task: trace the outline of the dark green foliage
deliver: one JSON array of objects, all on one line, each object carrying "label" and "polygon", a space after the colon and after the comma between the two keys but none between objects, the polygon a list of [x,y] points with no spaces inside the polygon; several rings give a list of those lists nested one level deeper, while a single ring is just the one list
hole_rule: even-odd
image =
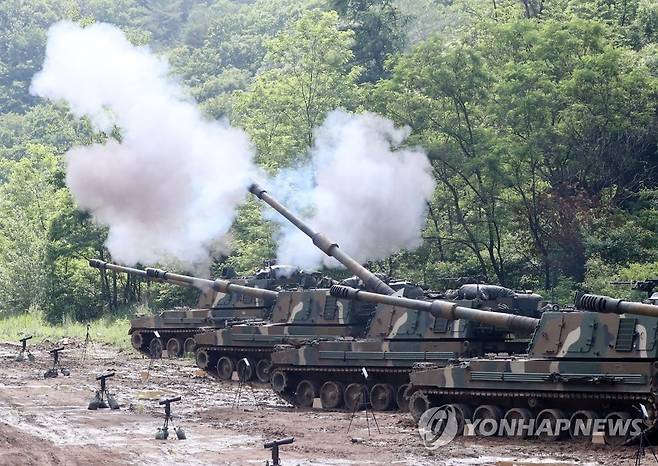
[{"label": "dark green foliage", "polygon": [[[196,290],[142,282],[89,268],[86,261],[92,257],[111,260],[103,245],[106,232],[77,209],[65,185],[65,152],[75,145],[104,141],[108,135],[94,134],[87,120],[75,120],[65,107],[39,100],[29,94],[29,82],[42,63],[48,26],[60,19],[118,24],[134,43],[146,44],[169,57],[173,68],[210,118],[226,117],[249,133],[258,152],[258,162],[270,172],[299,162],[313,141],[313,130],[333,108],[376,111],[412,129],[409,141],[427,149],[438,185],[429,206],[423,245],[415,251],[402,251],[372,265],[373,270],[443,288],[455,283],[444,278],[469,276],[519,288],[537,288],[552,297],[570,301],[575,288],[639,298],[637,294],[609,286],[611,279],[643,279],[658,275],[658,127],[658,6],[654,0],[496,0],[157,0],[6,0],[0,4],[0,312],[41,309],[51,321],[129,312],[139,303],[157,309],[195,303]],[[258,203],[251,201],[241,208],[232,231],[232,250],[218,257],[210,270],[216,275],[228,266],[240,273],[251,273],[275,254],[274,226],[262,217]],[[343,271],[326,271],[339,278]]]}]

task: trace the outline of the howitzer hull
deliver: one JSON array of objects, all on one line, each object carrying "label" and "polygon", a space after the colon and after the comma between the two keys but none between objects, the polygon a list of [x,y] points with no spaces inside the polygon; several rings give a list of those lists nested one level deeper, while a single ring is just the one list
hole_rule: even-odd
[{"label": "howitzer hull", "polygon": [[[550,312],[544,314],[531,342],[529,355],[516,357],[474,358],[458,360],[441,367],[429,363],[417,365],[410,375],[410,412],[417,422],[430,409],[452,410],[458,409],[469,414],[472,421],[477,421],[483,413],[495,413],[496,421],[505,427],[510,427],[504,423],[521,417],[537,426],[548,418],[554,424],[560,419],[566,429],[550,432],[533,432],[537,436],[552,439],[571,436],[579,439],[578,432],[574,430],[575,421],[584,419],[599,422],[606,442],[614,444],[629,440],[631,433],[611,430],[612,420],[635,420],[644,428],[653,428],[656,418],[656,378],[658,374],[658,360],[656,334],[658,319],[639,315],[619,315],[582,312],[560,313]],[[499,429],[493,434],[502,434]]]},{"label": "howitzer hull", "polygon": [[[356,305],[350,301],[336,299],[325,289],[287,292],[281,292],[273,310],[270,322],[250,323],[229,325],[225,328],[200,333],[195,336],[197,365],[220,379],[227,380],[232,379],[235,375],[247,381],[269,382],[269,368],[271,364],[271,354],[275,346],[288,343],[300,344],[319,338],[329,338],[362,336],[373,309],[370,305]],[[241,371],[245,368],[245,358],[252,370]]]},{"label": "howitzer hull", "polygon": [[[512,336],[508,331],[475,322],[439,318],[428,312],[379,304],[370,322],[366,338],[317,341],[298,347],[291,345],[277,347],[272,355],[273,368],[272,387],[282,397],[296,406],[308,407],[313,398],[320,398],[321,405],[328,409],[354,409],[354,393],[362,393],[365,385],[374,409],[379,410],[406,409],[409,374],[416,362],[429,361],[443,367],[455,358],[480,356],[490,353],[524,353],[530,339],[520,336]],[[484,302],[478,298],[452,301],[453,305],[475,309],[479,306],[488,309],[503,309],[535,315],[540,313],[541,297],[534,295],[521,296],[513,294]],[[367,380],[361,370],[365,368],[368,375]]]}]

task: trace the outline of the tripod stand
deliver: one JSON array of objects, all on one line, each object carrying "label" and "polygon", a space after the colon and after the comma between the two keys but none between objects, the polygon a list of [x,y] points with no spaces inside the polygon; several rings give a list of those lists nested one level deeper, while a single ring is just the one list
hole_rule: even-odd
[{"label": "tripod stand", "polygon": [[[113,411],[119,409],[119,405],[116,400],[109,392],[106,387],[106,379],[115,375],[115,372],[110,372],[110,373],[102,375],[96,377],[96,380],[100,381],[100,389],[96,391],[95,398],[89,403],[88,410],[94,410],[106,408],[110,407]],[[108,399],[106,404],[105,399]]]},{"label": "tripod stand", "polygon": [[381,433],[370,401],[368,385],[368,373],[366,369],[362,367],[362,373],[364,377],[364,382],[362,385],[362,391],[354,406],[347,432],[349,433],[357,411],[363,405],[365,413],[368,434],[369,438],[371,434],[370,429],[370,417],[371,415],[378,432]]},{"label": "tripod stand", "polygon": [[648,439],[647,434],[647,428],[639,434],[639,444],[634,457],[635,459],[634,466],[641,466],[642,458],[646,457],[646,449],[649,449],[658,465],[658,458],[651,444]]},{"label": "tripod stand", "polygon": [[240,403],[245,385],[249,386],[255,405],[257,402],[256,397],[251,384],[247,382],[248,377],[247,376],[247,371],[253,371],[250,361],[246,358],[242,358],[239,362],[237,366],[239,371],[238,372],[238,385],[232,406],[233,409],[237,409]]},{"label": "tripod stand", "polygon": [[18,362],[23,362],[27,358],[31,362],[35,362],[35,357],[31,353],[27,347],[27,340],[33,339],[33,336],[29,336],[23,338],[19,340],[22,344],[21,349],[19,353],[15,359]]},{"label": "tripod stand", "polygon": [[49,352],[53,357],[53,367],[44,373],[44,378],[57,378],[59,371],[65,376],[69,376],[70,372],[68,369],[61,367],[59,360],[59,353],[64,350],[64,347],[59,347],[51,350]]},{"label": "tripod stand", "polygon": [[180,427],[175,427],[173,420],[173,416],[171,413],[171,403],[176,402],[181,400],[180,396],[171,398],[165,400],[159,401],[159,405],[165,405],[165,418],[164,423],[162,428],[158,428],[155,439],[160,440],[165,440],[169,437],[169,433],[168,429],[170,421],[174,429],[179,440],[187,439],[184,430]]}]

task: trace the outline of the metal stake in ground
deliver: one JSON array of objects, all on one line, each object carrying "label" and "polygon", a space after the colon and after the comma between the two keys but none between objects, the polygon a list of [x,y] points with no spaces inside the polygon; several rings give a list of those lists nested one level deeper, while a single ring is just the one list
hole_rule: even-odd
[{"label": "metal stake in ground", "polygon": [[[158,355],[156,349],[157,345],[152,348],[150,348],[149,353],[149,364],[146,373],[142,372],[142,378],[145,383],[150,377],[150,372],[154,366],[155,360],[162,356]],[[156,329],[154,332],[154,340],[160,340],[160,334]]]},{"label": "metal stake in ground", "polygon": [[362,367],[362,374],[364,377],[363,389],[359,399],[354,406],[347,432],[349,433],[355,416],[361,405],[364,405],[365,416],[367,427],[369,438],[370,436],[370,427],[369,418],[371,415],[378,432],[381,433],[370,401],[368,383],[368,379],[369,375],[365,367]]},{"label": "metal stake in ground", "polygon": [[257,401],[252,384],[246,381],[251,378],[247,376],[247,371],[253,371],[253,369],[250,362],[246,357],[239,361],[243,363],[243,364],[238,363],[237,366],[239,368],[238,375],[238,385],[234,399],[232,405],[233,409],[237,409],[240,403],[244,386],[248,385],[251,391],[254,402],[254,404],[257,404]]},{"label": "metal stake in ground", "polygon": [[266,466],[275,466],[281,466],[279,452],[279,446],[289,444],[293,444],[294,440],[293,436],[288,438],[281,439],[279,440],[275,440],[264,444],[264,449],[271,449],[272,457],[272,461],[271,465],[270,465],[269,461],[266,461]]},{"label": "metal stake in ground", "polygon": [[87,352],[88,346],[90,346],[93,342],[90,336],[90,325],[88,322],[86,325],[86,335],[85,340],[83,345],[83,349],[81,358],[81,362],[85,361]]},{"label": "metal stake in ground", "polygon": [[19,340],[21,343],[21,349],[19,353],[16,357],[16,361],[21,362],[25,361],[27,358],[31,362],[35,361],[35,357],[31,353],[27,347],[27,341],[33,338],[33,336],[28,336]]},{"label": "metal stake in ground", "polygon": [[64,350],[64,347],[59,347],[50,350],[49,352],[53,357],[53,367],[44,373],[44,378],[57,378],[59,371],[65,376],[69,376],[70,372],[68,369],[61,367],[59,360],[59,353]]},{"label": "metal stake in ground", "polygon": [[186,435],[184,431],[181,427],[176,427],[173,421],[173,416],[171,413],[171,403],[173,403],[181,400],[180,396],[175,397],[159,401],[159,405],[165,405],[165,417],[164,424],[162,428],[158,428],[155,438],[158,440],[166,440],[169,435],[169,430],[168,432],[170,422],[176,433],[178,439],[181,440],[186,439]]},{"label": "metal stake in ground", "polygon": [[[100,382],[100,389],[96,391],[96,393],[93,399],[89,404],[88,409],[91,410],[96,410],[100,408],[110,408],[114,410],[119,409],[119,405],[114,396],[110,394],[106,387],[106,379],[114,376],[116,372],[112,372],[95,377]],[[107,400],[107,403],[104,401]]]}]

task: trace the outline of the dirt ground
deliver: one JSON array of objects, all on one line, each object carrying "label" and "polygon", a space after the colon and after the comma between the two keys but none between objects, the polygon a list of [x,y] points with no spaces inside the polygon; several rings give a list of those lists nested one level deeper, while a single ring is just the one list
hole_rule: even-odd
[{"label": "dirt ground", "polygon": [[[44,380],[43,373],[52,365],[46,346],[32,349],[35,362],[15,362],[18,346],[8,343],[0,343],[0,465],[56,465],[191,464],[265,464],[271,453],[263,448],[264,441],[293,436],[296,442],[281,448],[282,464],[287,465],[417,464],[461,465],[560,464],[614,465],[634,464],[635,449],[630,447],[614,449],[596,445],[582,445],[572,442],[545,443],[531,440],[460,438],[436,451],[425,450],[409,415],[377,412],[378,431],[371,417],[367,423],[364,411],[355,417],[348,433],[351,413],[298,410],[287,406],[266,388],[246,386],[238,397],[238,383],[222,383],[198,371],[191,360],[163,360],[155,362],[149,372],[149,361],[134,353],[122,353],[111,347],[95,344],[86,350],[86,359],[82,361],[83,350],[76,342],[69,342],[61,358],[63,366],[70,369],[72,375]],[[163,409],[157,405],[158,398],[181,395],[183,400],[173,405],[175,422],[185,428],[188,439],[179,441],[174,434],[166,441],[158,441],[153,437],[163,421]],[[118,399],[122,409],[90,411],[86,408],[97,387],[95,376],[107,370],[116,370],[116,376],[107,380],[109,389]],[[642,464],[654,464],[653,458],[646,457]]]}]

